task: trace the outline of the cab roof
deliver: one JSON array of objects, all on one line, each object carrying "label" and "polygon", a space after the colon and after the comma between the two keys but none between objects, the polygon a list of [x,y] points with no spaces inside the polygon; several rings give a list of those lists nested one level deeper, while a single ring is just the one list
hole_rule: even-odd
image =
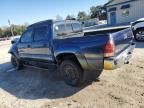
[{"label": "cab roof", "polygon": [[51,25],[57,23],[65,23],[69,22],[74,23],[78,23],[78,21],[76,20],[57,20],[59,21],[55,20],[50,20],[52,19],[49,20],[41,21],[33,24],[27,27],[30,28],[36,26],[45,25],[49,25],[50,24]]}]

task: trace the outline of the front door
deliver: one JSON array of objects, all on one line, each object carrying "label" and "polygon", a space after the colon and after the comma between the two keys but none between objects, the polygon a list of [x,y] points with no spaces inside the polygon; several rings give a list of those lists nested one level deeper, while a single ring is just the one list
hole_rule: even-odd
[{"label": "front door", "polygon": [[48,26],[38,26],[40,27],[35,27],[34,32],[34,37],[33,42],[31,48],[31,50],[33,57],[31,57],[35,59],[34,60],[44,61],[51,62],[53,61],[52,51],[50,45],[50,31]]},{"label": "front door", "polygon": [[115,25],[116,23],[116,12],[111,12],[110,15],[111,25]]},{"label": "front door", "polygon": [[32,36],[33,34],[33,30],[31,29],[29,29],[25,31],[22,35],[20,39],[20,42],[18,44],[18,51],[20,58],[24,58],[27,59],[31,57],[31,46],[33,38]]}]

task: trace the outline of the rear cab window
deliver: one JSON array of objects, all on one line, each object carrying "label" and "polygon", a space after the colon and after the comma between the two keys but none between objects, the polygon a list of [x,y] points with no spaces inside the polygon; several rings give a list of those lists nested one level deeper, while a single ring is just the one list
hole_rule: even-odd
[{"label": "rear cab window", "polygon": [[56,26],[55,31],[57,36],[66,36],[71,34],[72,32],[73,34],[73,31],[71,23],[66,23],[68,24],[60,24]]},{"label": "rear cab window", "polygon": [[56,25],[55,28],[55,32],[57,36],[63,36],[67,34],[66,31],[66,29],[65,24],[59,24],[61,25]]},{"label": "rear cab window", "polygon": [[76,34],[81,32],[82,34],[82,28],[80,24],[78,23],[63,23],[61,24],[57,24],[54,29],[56,36],[57,37],[62,37],[60,36],[65,37],[71,37]]}]

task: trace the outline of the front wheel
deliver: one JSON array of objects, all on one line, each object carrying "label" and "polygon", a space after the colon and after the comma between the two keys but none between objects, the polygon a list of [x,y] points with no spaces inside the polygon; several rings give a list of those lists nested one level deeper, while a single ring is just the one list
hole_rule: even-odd
[{"label": "front wheel", "polygon": [[21,63],[19,60],[15,57],[17,56],[12,55],[11,58],[11,62],[14,67],[18,70],[22,69],[23,67],[22,61]]},{"label": "front wheel", "polygon": [[83,75],[84,77],[83,72],[79,65],[74,62],[70,60],[65,60],[61,63],[60,68],[60,70],[63,75],[64,80],[66,84],[73,86],[78,86],[84,82]]}]

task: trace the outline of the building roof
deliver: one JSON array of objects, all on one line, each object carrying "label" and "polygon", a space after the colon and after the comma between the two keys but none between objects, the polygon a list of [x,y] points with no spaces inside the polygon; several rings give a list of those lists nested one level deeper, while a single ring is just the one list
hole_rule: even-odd
[{"label": "building roof", "polygon": [[[109,5],[111,3],[115,1],[116,0],[111,0],[109,1],[104,5],[105,7]],[[119,4],[127,2],[138,1],[136,0],[130,0],[124,1],[124,0],[120,3],[117,3]],[[116,5],[117,5],[117,4],[113,4]]]},{"label": "building roof", "polygon": [[115,0],[111,0],[109,1],[104,5],[106,6]]}]

